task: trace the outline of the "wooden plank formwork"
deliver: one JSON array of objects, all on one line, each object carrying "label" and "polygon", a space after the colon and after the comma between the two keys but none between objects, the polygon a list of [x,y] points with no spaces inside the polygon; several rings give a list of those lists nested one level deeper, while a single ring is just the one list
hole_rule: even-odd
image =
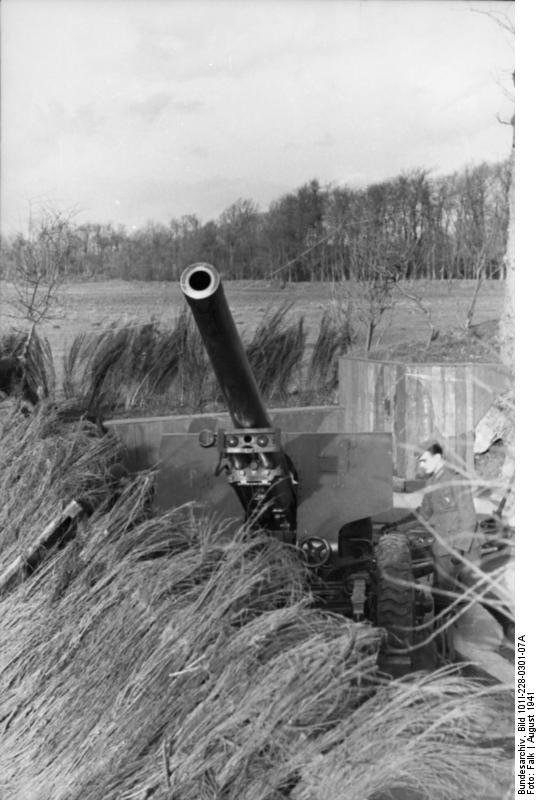
[{"label": "wooden plank formwork", "polygon": [[391,432],[393,439],[394,473],[406,479],[415,477],[417,451],[424,442],[438,440],[445,448],[449,459],[457,466],[471,472],[473,468],[473,440],[475,427],[497,396],[511,386],[512,378],[506,369],[498,364],[408,364],[370,360],[358,357],[348,356],[340,359],[339,388],[339,401],[343,409],[343,428],[348,432]]}]

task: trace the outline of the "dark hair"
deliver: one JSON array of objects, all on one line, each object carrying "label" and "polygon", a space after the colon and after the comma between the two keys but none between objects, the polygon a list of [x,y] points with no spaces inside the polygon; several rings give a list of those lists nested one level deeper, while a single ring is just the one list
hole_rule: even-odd
[{"label": "dark hair", "polygon": [[434,442],[426,448],[426,452],[430,452],[433,456],[438,454],[439,455],[443,457],[443,450],[442,446],[438,443]]}]

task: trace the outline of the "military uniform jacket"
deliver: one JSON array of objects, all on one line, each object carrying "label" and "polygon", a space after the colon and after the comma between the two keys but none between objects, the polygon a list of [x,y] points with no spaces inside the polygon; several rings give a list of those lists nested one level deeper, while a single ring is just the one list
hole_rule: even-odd
[{"label": "military uniform jacket", "polygon": [[450,548],[468,553],[476,542],[476,518],[471,489],[468,480],[445,465],[438,473],[430,478],[426,487],[422,503],[417,513],[421,520],[427,524],[435,538],[434,551],[437,556],[446,554],[451,552]]}]

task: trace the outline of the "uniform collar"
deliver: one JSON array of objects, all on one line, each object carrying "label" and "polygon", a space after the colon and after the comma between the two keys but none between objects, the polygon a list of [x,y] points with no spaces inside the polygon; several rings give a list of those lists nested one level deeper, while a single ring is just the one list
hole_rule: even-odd
[{"label": "uniform collar", "polygon": [[432,475],[430,479],[431,482],[435,482],[442,478],[444,475],[446,471],[446,467],[445,463],[444,463],[437,472]]}]

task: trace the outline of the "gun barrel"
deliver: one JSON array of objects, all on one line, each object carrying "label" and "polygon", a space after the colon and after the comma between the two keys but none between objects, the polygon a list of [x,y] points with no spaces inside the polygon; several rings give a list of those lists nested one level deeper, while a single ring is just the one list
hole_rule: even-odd
[{"label": "gun barrel", "polygon": [[181,289],[192,312],[203,341],[214,372],[226,402],[227,407],[235,428],[271,428],[271,422],[262,399],[229,307],[220,278],[219,272],[210,264],[200,262],[187,267],[182,273],[180,281]]}]

